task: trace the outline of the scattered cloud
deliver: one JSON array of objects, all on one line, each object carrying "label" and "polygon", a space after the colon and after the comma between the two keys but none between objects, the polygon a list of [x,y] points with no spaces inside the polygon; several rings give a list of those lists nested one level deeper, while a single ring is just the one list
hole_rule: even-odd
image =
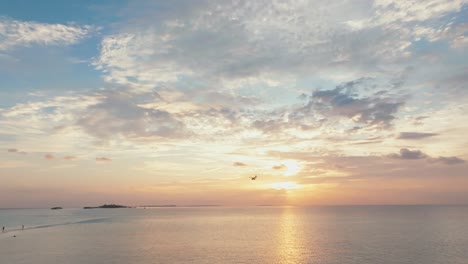
[{"label": "scattered cloud", "polygon": [[13,148],[9,148],[8,147],[7,152],[12,153],[16,153],[26,155],[27,153],[28,152],[22,151],[17,150],[19,149]]},{"label": "scattered cloud", "polygon": [[388,155],[392,158],[405,159],[415,160],[416,159],[424,159],[428,158],[428,155],[424,153],[419,150],[412,150],[405,148],[401,148],[399,154],[394,154]]},{"label": "scattered cloud", "polygon": [[94,105],[89,106],[84,112],[82,117],[77,121],[77,125],[81,127],[85,132],[102,140],[107,140],[118,137],[124,137],[130,140],[137,140],[165,138],[180,138],[185,137],[188,133],[183,122],[167,111],[156,108],[149,108],[143,107],[133,101],[134,99],[122,93],[108,93],[103,96],[101,101]]},{"label": "scattered cloud", "polygon": [[279,119],[265,119],[255,120],[252,124],[253,127],[264,132],[265,133],[276,133],[279,131],[283,130],[289,126],[291,125],[289,124],[283,120],[278,118]]},{"label": "scattered cloud", "polygon": [[400,139],[417,140],[429,137],[431,137],[439,135],[440,134],[434,133],[416,132],[401,132],[397,138]]},{"label": "scattered cloud", "polygon": [[463,0],[446,1],[442,0],[432,0],[421,2],[410,2],[403,0],[376,0],[373,7],[376,9],[376,14],[375,19],[381,24],[391,24],[397,22],[401,23],[404,22],[423,21],[442,17],[448,13],[459,11],[462,7],[465,1]]},{"label": "scattered cloud", "polygon": [[20,46],[26,47],[33,44],[46,45],[67,45],[74,44],[96,30],[96,28],[88,25],[80,26],[73,25],[53,24],[41,23],[29,21],[20,21],[2,17],[0,17],[0,39],[3,39],[0,43],[0,51],[8,50]]},{"label": "scattered cloud", "polygon": [[283,170],[287,169],[287,166],[283,164],[278,164],[280,165],[276,165],[272,167],[272,169],[277,170]]},{"label": "scattered cloud", "polygon": [[381,95],[373,96],[359,96],[356,92],[355,87],[367,82],[366,78],[357,80],[337,86],[334,90],[320,90],[314,91],[307,106],[307,110],[313,109],[321,112],[326,116],[341,116],[349,118],[355,122],[370,126],[389,128],[396,117],[395,115],[400,108],[405,102],[399,98],[386,97]]},{"label": "scattered cloud", "polygon": [[431,158],[430,161],[433,162],[440,162],[445,164],[452,165],[458,164],[465,163],[465,160],[461,159],[457,157],[440,157],[436,158]]},{"label": "scattered cloud", "polygon": [[66,160],[75,160],[78,158],[75,156],[64,156],[63,159]]},{"label": "scattered cloud", "polygon": [[103,71],[106,81],[126,86],[135,91],[145,91],[170,83],[175,84],[186,79],[219,86],[239,87],[243,84],[255,84],[271,86],[288,83],[305,76],[315,75],[322,72],[335,76],[342,75],[343,69],[360,73],[381,71],[408,58],[415,40],[423,31],[414,29],[414,21],[423,21],[442,18],[446,14],[459,11],[462,5],[460,1],[455,4],[447,4],[439,2],[406,4],[399,1],[374,1],[366,0],[358,4],[345,1],[331,5],[322,1],[288,1],[281,3],[266,1],[250,2],[246,1],[215,3],[210,1],[194,3],[190,2],[165,4],[145,2],[148,8],[144,13],[137,12],[128,23],[113,34],[104,37],[101,42],[100,54],[94,63],[96,68]]},{"label": "scattered cloud", "polygon": [[429,118],[429,116],[415,116],[417,117],[412,117],[411,120],[412,120],[412,124],[416,126],[422,125],[424,124],[424,120]]},{"label": "scattered cloud", "polygon": [[54,155],[49,153],[50,154],[46,154],[45,153],[44,158],[50,160],[55,159],[55,156]]},{"label": "scattered cloud", "polygon": [[454,156],[452,157],[445,157],[441,156],[436,158],[434,158],[419,150],[410,150],[406,148],[401,148],[399,154],[392,154],[388,155],[388,157],[397,159],[414,160],[426,160],[427,162],[434,163],[441,163],[445,164],[450,165],[460,164],[465,162],[465,160],[459,158]]},{"label": "scattered cloud", "polygon": [[112,159],[105,157],[97,157],[96,160],[98,162],[108,162],[112,161]]}]

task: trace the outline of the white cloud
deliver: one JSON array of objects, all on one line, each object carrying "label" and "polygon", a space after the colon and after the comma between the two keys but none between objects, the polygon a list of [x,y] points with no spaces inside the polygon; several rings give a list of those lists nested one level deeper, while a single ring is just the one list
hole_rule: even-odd
[{"label": "white cloud", "polygon": [[177,65],[169,59],[164,58],[171,56],[169,51],[170,49],[167,37],[159,35],[155,32],[149,29],[144,31],[133,34],[125,33],[104,37],[101,43],[101,52],[98,60],[94,63],[97,69],[103,70],[106,74],[105,80],[112,83],[128,85],[135,88],[134,85],[137,81],[139,89],[147,90],[152,88],[157,84],[161,82],[173,82],[177,80],[179,74],[188,73],[188,69],[181,65]]},{"label": "white cloud", "polygon": [[28,21],[21,21],[5,18],[0,18],[0,51],[9,50],[19,46],[27,47],[34,44],[43,45],[68,45],[77,43],[80,40],[84,38],[96,30],[95,27],[87,25],[82,26],[58,24],[51,24]]},{"label": "white cloud", "polygon": [[204,85],[216,85],[218,90],[227,87],[235,88],[249,85],[275,87],[293,83],[304,76],[317,74],[325,69],[333,70],[340,66],[365,69],[373,68],[377,62],[386,63],[408,55],[404,52],[410,44],[409,39],[400,39],[400,33],[395,31],[390,32],[379,29],[368,29],[361,31],[354,31],[344,26],[344,22],[364,17],[369,18],[372,14],[364,3],[357,4],[344,2],[333,4],[323,1],[309,1],[285,3],[266,1],[245,2],[241,1],[234,3],[185,3],[189,6],[179,7],[177,3],[169,4],[172,8],[165,7],[165,13],[161,14],[158,8],[148,10],[149,14],[134,19],[116,34],[103,38],[101,45],[101,52],[95,63],[96,67],[104,72],[106,80],[113,83],[124,84],[135,89],[149,90],[162,85],[168,85],[187,80],[195,80]]},{"label": "white cloud", "polygon": [[443,0],[427,0],[423,1],[413,0],[376,0],[374,6],[376,10],[376,19],[381,23],[387,24],[398,21],[404,22],[419,21],[423,21],[440,17],[448,13],[458,11],[462,8],[463,4],[468,2],[465,0],[453,0],[449,1]]},{"label": "white cloud", "polygon": [[[367,75],[388,77],[387,72],[406,66],[412,62],[412,49],[414,42],[422,38],[432,41],[448,40],[454,49],[466,46],[464,26],[442,20],[446,15],[459,12],[465,1],[358,1],[333,2],[317,0],[313,1],[295,1],[277,2],[273,1],[198,2],[168,3],[144,2],[145,10],[130,12],[128,21],[113,34],[103,38],[99,55],[94,62],[96,68],[103,71],[105,80],[111,83],[124,85],[133,92],[143,92],[164,87],[180,87],[188,84],[203,88],[207,87],[228,93],[234,90],[260,94],[265,91],[270,94],[279,93],[280,88],[292,90],[297,82],[311,76],[319,76],[334,81],[332,77],[352,73],[351,80]],[[348,80],[338,78],[341,83]]]},{"label": "white cloud", "polygon": [[40,96],[28,102],[23,103],[19,103],[9,108],[0,108],[0,125],[2,133],[10,135],[14,135],[18,145],[14,145],[19,149],[30,152],[47,150],[54,151],[67,151],[72,150],[77,143],[83,145],[86,139],[82,133],[78,133],[72,128],[75,122],[77,117],[81,116],[83,111],[89,106],[97,103],[100,99],[100,95],[90,95],[70,94],[66,96],[56,96],[49,98],[46,96]]}]

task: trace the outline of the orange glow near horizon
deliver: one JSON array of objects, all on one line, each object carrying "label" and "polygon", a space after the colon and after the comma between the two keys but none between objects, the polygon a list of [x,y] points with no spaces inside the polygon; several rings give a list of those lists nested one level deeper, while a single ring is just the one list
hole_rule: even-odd
[{"label": "orange glow near horizon", "polygon": [[288,190],[301,188],[301,185],[298,184],[294,182],[290,181],[286,182],[278,182],[270,184],[269,187],[272,188],[279,190]]}]

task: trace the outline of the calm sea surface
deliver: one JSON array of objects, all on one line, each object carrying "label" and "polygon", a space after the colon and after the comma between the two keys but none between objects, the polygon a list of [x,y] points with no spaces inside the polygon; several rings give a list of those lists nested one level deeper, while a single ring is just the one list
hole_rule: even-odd
[{"label": "calm sea surface", "polygon": [[[53,210],[34,209],[0,210],[0,226],[6,226],[7,233],[0,233],[0,263],[11,264],[29,263],[40,264],[68,263],[77,264],[94,264],[109,263],[122,264],[145,263],[278,263],[395,264],[399,263],[424,264],[468,263],[468,206],[349,206],[345,207],[248,207],[244,208],[222,207],[163,208],[143,209],[95,209],[89,210],[75,209]],[[25,230],[14,230],[25,224]]]}]

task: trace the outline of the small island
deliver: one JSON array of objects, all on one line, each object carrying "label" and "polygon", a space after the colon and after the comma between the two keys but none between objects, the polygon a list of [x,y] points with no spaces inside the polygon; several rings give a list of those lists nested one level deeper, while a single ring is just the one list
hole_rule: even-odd
[{"label": "small island", "polygon": [[52,207],[51,210],[57,210],[64,209],[62,207]]},{"label": "small island", "polygon": [[132,207],[122,205],[110,204],[106,204],[96,207],[83,207],[83,209],[98,209],[103,208],[107,209],[112,208],[110,209],[115,208],[130,208]]}]

